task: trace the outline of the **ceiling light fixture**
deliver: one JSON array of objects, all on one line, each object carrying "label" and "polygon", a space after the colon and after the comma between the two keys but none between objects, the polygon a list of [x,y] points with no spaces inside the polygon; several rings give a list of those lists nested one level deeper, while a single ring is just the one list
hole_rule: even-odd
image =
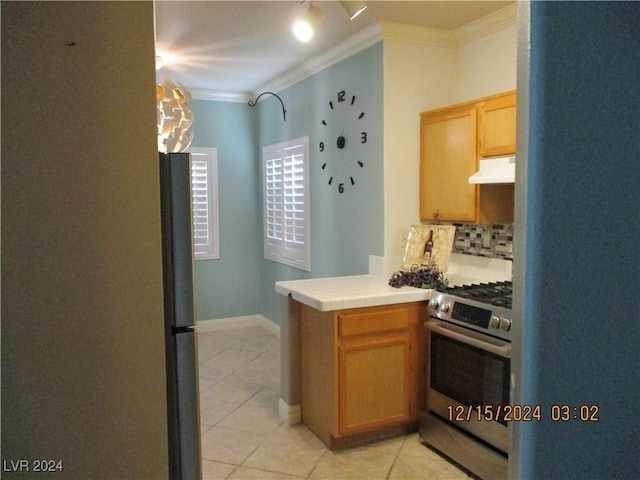
[{"label": "ceiling light fixture", "polygon": [[163,84],[156,84],[157,108],[158,150],[163,153],[174,152],[184,152],[192,142],[195,133],[191,129],[194,120],[194,116],[188,104],[192,97],[189,91],[181,83],[175,84],[165,76]]},{"label": "ceiling light fixture", "polygon": [[294,34],[301,42],[309,42],[313,36],[315,31],[324,19],[324,12],[317,6],[310,5],[304,14],[299,19],[294,22],[293,29]]},{"label": "ceiling light fixture", "polygon": [[363,1],[340,1],[343,7],[349,16],[349,19],[352,20],[365,10],[367,8],[367,4]]}]

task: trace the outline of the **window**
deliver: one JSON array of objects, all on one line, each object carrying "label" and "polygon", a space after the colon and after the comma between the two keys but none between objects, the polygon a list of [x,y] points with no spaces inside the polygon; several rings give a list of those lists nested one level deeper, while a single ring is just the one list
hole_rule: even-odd
[{"label": "window", "polygon": [[192,219],[194,256],[195,260],[220,259],[219,238],[218,205],[217,148],[190,148],[191,160],[192,190]]},{"label": "window", "polygon": [[305,270],[310,271],[310,225],[309,192],[309,141],[308,136],[263,148],[264,178],[263,188],[264,194],[264,254],[265,258]]}]

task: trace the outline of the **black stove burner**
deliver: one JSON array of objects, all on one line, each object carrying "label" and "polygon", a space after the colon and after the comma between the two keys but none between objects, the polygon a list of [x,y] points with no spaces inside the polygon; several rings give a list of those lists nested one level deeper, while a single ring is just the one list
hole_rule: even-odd
[{"label": "black stove burner", "polygon": [[512,281],[505,281],[503,282],[482,283],[442,288],[442,292],[460,297],[509,309],[512,307]]}]

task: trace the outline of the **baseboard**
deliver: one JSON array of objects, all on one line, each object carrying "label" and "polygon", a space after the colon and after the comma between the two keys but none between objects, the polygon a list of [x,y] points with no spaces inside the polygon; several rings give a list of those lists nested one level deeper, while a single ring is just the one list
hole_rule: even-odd
[{"label": "baseboard", "polygon": [[280,338],[280,326],[262,315],[250,315],[248,316],[223,318],[219,319],[202,320],[198,321],[197,325],[198,331],[204,332],[247,327],[259,326],[263,328],[279,338]]},{"label": "baseboard", "polygon": [[301,423],[301,405],[295,405],[291,406],[286,403],[283,399],[279,399],[278,409],[280,418],[284,422],[288,425],[295,425]]}]

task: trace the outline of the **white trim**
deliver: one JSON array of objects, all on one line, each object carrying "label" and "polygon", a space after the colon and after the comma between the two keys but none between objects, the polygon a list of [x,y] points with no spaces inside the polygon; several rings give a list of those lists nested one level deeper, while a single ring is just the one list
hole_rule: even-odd
[{"label": "white trim", "polygon": [[247,316],[222,318],[218,319],[201,320],[197,322],[197,330],[201,332],[214,331],[230,329],[251,327],[256,326],[260,326],[274,335],[278,338],[280,338],[280,326],[270,320],[262,315],[251,315]]},{"label": "white trim", "polygon": [[280,397],[278,404],[278,408],[279,416],[282,421],[288,425],[295,425],[301,423],[301,405],[296,405],[290,406]]},{"label": "white trim", "polygon": [[464,44],[495,32],[512,25],[517,25],[517,2],[506,7],[460,27],[455,30],[456,46],[460,46]]},{"label": "white trim", "polygon": [[454,48],[492,33],[508,26],[517,24],[517,1],[506,7],[460,27],[454,30],[448,30],[414,26],[390,22],[383,22],[368,26],[334,47],[272,79],[253,92],[243,93],[217,92],[195,89],[189,89],[193,98],[207,100],[247,102],[264,91],[279,92],[359,52],[380,41],[389,40]]},{"label": "white trim", "polygon": [[450,30],[429,28],[390,22],[381,22],[383,40],[422,44],[436,46],[452,48],[456,47],[456,41],[455,32]]},{"label": "white trim", "polygon": [[382,36],[380,26],[375,24],[361,30],[346,40],[340,43],[331,49],[299,65],[279,76],[273,79],[255,90],[254,94],[257,96],[260,92],[267,91],[278,92],[298,83],[303,80],[357,53],[382,40]]},{"label": "white trim", "polygon": [[193,99],[215,101],[234,102],[247,103],[252,98],[250,93],[226,92],[221,92],[204,89],[196,89],[190,88],[189,90]]},{"label": "white trim", "polygon": [[[195,172],[198,164],[194,162],[204,162],[206,166],[200,166],[206,170],[206,189],[197,190],[202,194],[203,192],[207,196],[206,215],[206,226],[207,232],[206,243],[196,243],[202,241],[201,237],[196,235],[196,231],[201,232],[196,226],[195,214],[196,210],[195,199],[196,189],[193,185],[194,178],[192,177],[192,214],[194,215],[193,224],[193,237],[194,243],[193,248],[194,256],[194,260],[198,261],[203,260],[213,260],[220,259],[219,220],[219,193],[217,148],[193,147],[189,147],[189,153],[191,154],[192,170],[192,176]],[[198,208],[198,212],[202,213],[202,208]],[[202,207],[203,203],[197,203]]]},{"label": "white trim", "polygon": [[307,271],[311,271],[311,255],[310,244],[311,240],[310,183],[309,137],[306,136],[272,145],[263,147],[263,226],[264,258]]}]

